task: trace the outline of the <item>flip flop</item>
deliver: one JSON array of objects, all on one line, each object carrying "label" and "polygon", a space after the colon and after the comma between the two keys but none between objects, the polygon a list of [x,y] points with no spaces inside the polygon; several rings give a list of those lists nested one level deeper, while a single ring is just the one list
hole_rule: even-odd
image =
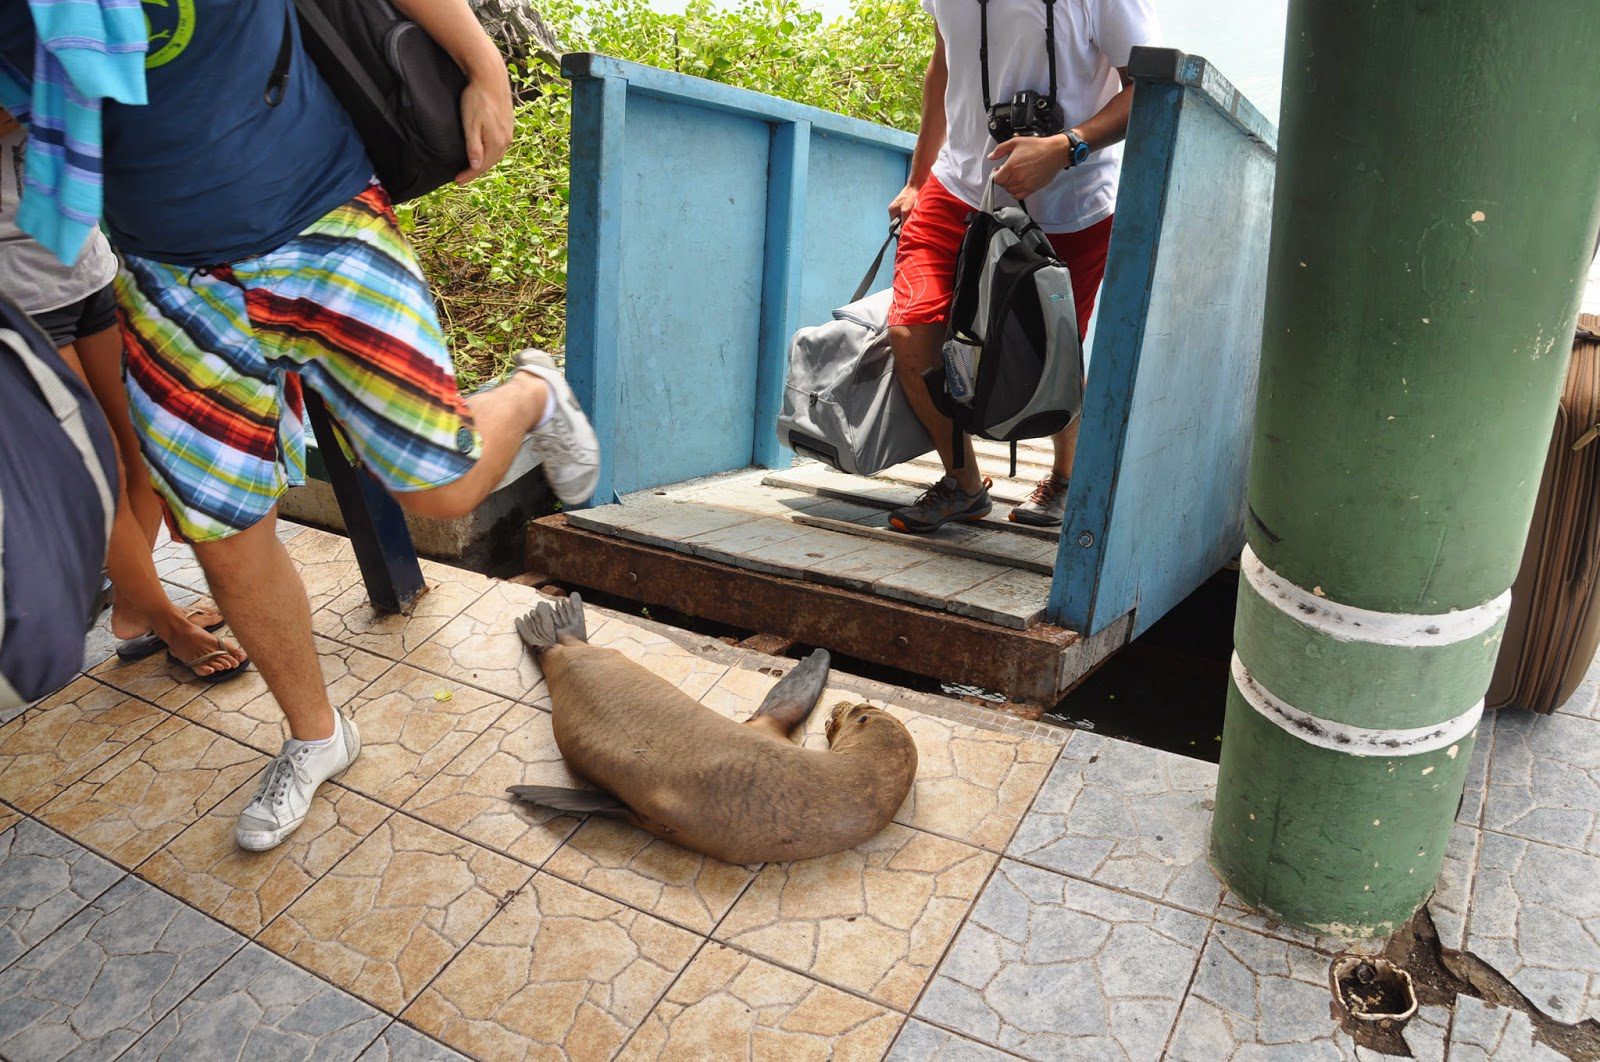
[{"label": "flip flop", "polygon": [[[117,657],[124,662],[132,662],[144,659],[153,654],[167,648],[167,643],[153,631],[136,637],[118,642],[115,651]],[[226,625],[226,620],[220,620],[215,623],[203,627],[207,632],[214,633]]]},{"label": "flip flop", "polygon": [[208,684],[215,684],[237,677],[248,669],[249,661],[245,660],[231,668],[204,675],[199,674],[196,669],[220,658],[234,656],[237,650],[229,649],[221,638],[217,638],[218,649],[198,657],[191,661],[183,661],[168,650],[167,657],[169,662],[187,668],[198,681]]}]

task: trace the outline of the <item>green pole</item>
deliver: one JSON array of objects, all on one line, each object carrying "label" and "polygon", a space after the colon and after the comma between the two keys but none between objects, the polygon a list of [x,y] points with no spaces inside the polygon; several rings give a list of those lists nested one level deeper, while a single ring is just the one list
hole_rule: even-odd
[{"label": "green pole", "polygon": [[1248,494],[1250,513],[1210,858],[1219,875],[1243,900],[1293,925],[1347,938],[1388,934],[1413,914],[1434,887],[1458,804],[1548,446],[1588,260],[1600,221],[1600,2],[1589,0],[1389,0],[1367,3],[1291,2],[1258,407]]}]

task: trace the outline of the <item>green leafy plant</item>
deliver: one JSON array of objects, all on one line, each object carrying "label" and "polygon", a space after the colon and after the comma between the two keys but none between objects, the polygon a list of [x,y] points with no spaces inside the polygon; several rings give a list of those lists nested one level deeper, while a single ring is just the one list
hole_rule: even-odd
[{"label": "green leafy plant", "polygon": [[[452,344],[460,386],[468,391],[506,372],[514,352],[529,345],[559,352],[564,343],[570,97],[567,84],[550,70],[517,73],[516,136],[503,162],[467,188],[448,187],[401,208],[401,218],[434,288],[441,319]],[[707,0],[693,0],[682,14],[660,14],[642,0],[555,0],[541,11],[567,49],[591,51],[734,85],[914,132],[919,118],[921,79],[932,44],[932,24],[916,0],[858,0],[848,17],[831,21],[795,0],[748,0],[723,10]]]}]

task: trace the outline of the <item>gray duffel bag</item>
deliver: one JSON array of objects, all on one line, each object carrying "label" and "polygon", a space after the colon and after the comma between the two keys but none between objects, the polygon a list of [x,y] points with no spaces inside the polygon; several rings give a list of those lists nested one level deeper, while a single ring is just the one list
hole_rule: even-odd
[{"label": "gray duffel bag", "polygon": [[865,295],[898,231],[896,227],[885,242],[849,304],[833,311],[830,322],[799,330],[792,339],[783,408],[776,427],[780,441],[796,451],[818,459],[848,474],[869,475],[933,450],[933,442],[911,408],[894,376],[887,322],[892,293],[889,289]]}]

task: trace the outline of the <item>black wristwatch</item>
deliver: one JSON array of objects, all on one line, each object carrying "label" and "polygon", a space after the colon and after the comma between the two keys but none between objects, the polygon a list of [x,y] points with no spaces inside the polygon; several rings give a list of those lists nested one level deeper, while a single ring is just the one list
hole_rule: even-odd
[{"label": "black wristwatch", "polygon": [[1081,164],[1087,160],[1091,150],[1089,144],[1073,130],[1068,130],[1065,135],[1069,138],[1070,152],[1068,168]]}]

